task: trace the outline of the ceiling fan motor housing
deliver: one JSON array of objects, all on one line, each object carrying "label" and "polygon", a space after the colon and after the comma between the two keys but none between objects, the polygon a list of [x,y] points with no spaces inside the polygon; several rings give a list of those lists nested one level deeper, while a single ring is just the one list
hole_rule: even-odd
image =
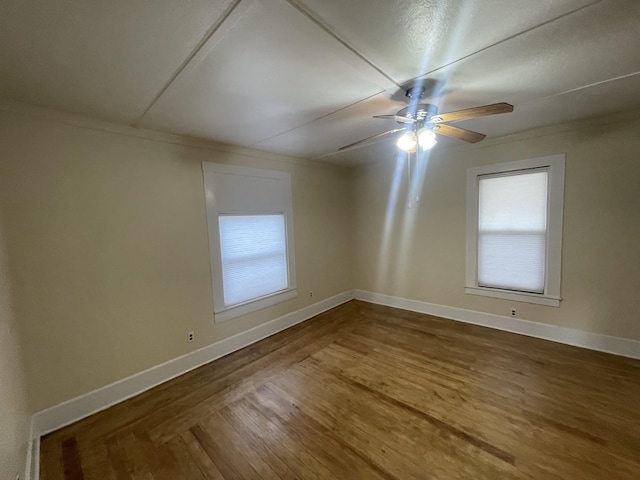
[{"label": "ceiling fan motor housing", "polygon": [[415,119],[417,122],[424,123],[428,122],[430,118],[438,114],[438,109],[436,105],[430,104],[418,103],[420,104],[410,105],[400,110],[396,115],[398,116]]}]

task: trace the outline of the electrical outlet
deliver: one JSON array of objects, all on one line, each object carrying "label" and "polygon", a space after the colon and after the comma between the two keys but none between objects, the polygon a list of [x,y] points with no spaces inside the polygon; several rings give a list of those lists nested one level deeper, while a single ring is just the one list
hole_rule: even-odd
[{"label": "electrical outlet", "polygon": [[514,316],[515,318],[516,314],[516,309],[511,309],[511,316]]},{"label": "electrical outlet", "polygon": [[187,337],[187,341],[188,343],[192,343],[194,340],[194,332],[188,332]]},{"label": "electrical outlet", "polygon": [[311,290],[309,293],[309,297],[313,297],[313,293]]}]

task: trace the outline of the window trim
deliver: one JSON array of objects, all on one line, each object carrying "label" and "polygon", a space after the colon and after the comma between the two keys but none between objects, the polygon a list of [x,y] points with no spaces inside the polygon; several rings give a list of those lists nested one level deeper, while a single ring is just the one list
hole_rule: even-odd
[{"label": "window trim", "polygon": [[[202,162],[204,183],[208,234],[214,308],[214,323],[222,323],[297,297],[295,260],[293,234],[293,217],[290,174],[285,172],[207,162]],[[220,237],[218,217],[222,215],[267,215],[276,214],[284,214],[285,225],[288,279],[288,285],[286,289],[230,306],[225,306],[224,299]],[[287,188],[285,204],[281,204],[274,208],[270,205],[265,206],[258,204],[248,207],[219,209],[220,202],[216,200],[216,196],[214,184],[216,174],[231,175],[280,180],[285,180]]]},{"label": "window trim", "polygon": [[[467,169],[466,226],[466,266],[465,293],[490,297],[558,307],[560,303],[562,234],[563,214],[565,154],[554,155],[481,166]],[[545,168],[549,170],[547,233],[544,292],[540,294],[479,286],[477,276],[478,258],[478,181],[480,176],[514,172],[524,170]]]}]

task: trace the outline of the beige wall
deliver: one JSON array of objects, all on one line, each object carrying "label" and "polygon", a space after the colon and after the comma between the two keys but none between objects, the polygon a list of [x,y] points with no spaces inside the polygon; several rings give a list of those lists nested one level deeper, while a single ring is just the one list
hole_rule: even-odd
[{"label": "beige wall", "polygon": [[[435,153],[429,161],[419,204],[407,210],[406,173],[400,169],[398,201],[387,216],[395,163],[390,161],[348,169],[149,132],[59,114],[35,115],[21,109],[0,112],[0,203],[2,207],[16,321],[20,329],[31,413],[90,391],[354,287],[444,305],[506,315],[514,305],[520,318],[640,340],[640,296],[634,291],[640,283],[640,161],[640,116],[636,113],[625,122],[566,128],[560,133],[540,131]],[[465,183],[467,167],[558,153],[567,154],[561,308],[556,308],[464,295],[465,259]],[[223,324],[214,325],[201,161],[225,162],[292,172],[298,298]],[[25,406],[19,385],[22,376],[15,347],[15,329],[3,324],[2,359],[15,367],[2,369],[2,383],[15,386],[10,408]],[[25,442],[24,415],[11,418]],[[196,342],[186,344],[186,331],[195,330]],[[8,340],[15,350],[3,347]]]},{"label": "beige wall", "polygon": [[30,418],[27,404],[25,378],[22,363],[19,335],[11,302],[11,288],[7,268],[7,259],[3,231],[3,227],[0,222],[0,479],[14,479],[18,473],[23,479],[29,438]]},{"label": "beige wall", "polygon": [[[401,176],[401,193],[391,216],[386,216],[395,166],[394,161],[359,167],[355,173],[356,246],[356,286],[361,289],[438,304],[508,316],[512,307],[516,307],[520,318],[598,333],[640,340],[640,185],[640,122],[638,112],[631,112],[623,123],[605,124],[612,119],[604,119],[586,125],[565,127],[563,133],[552,133],[549,129],[508,138],[486,141],[473,147],[451,148],[432,155],[427,167],[419,205],[411,210],[406,208],[406,171]],[[475,296],[465,294],[465,222],[466,168],[475,166],[548,155],[566,152],[561,305],[557,308]]]},{"label": "beige wall", "polygon": [[[17,112],[0,114],[0,204],[4,209],[10,266],[15,296],[15,309],[23,337],[32,413],[108,384],[351,288],[351,249],[348,171],[331,166],[172,137],[63,116],[53,121]],[[292,180],[298,298],[223,324],[214,324],[202,170],[202,160],[290,171]],[[187,331],[194,331],[196,339],[191,345],[186,342]]]}]

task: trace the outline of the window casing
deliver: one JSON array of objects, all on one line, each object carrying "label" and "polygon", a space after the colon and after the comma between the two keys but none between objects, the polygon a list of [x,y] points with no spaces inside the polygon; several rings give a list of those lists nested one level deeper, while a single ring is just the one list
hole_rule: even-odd
[{"label": "window casing", "polygon": [[466,293],[553,306],[560,306],[560,288],[564,173],[564,155],[550,156],[472,168],[467,170],[467,253]]},{"label": "window casing", "polygon": [[214,304],[214,317],[217,324],[295,297],[297,295],[295,278],[293,232],[290,177],[289,173],[203,162],[204,177]]}]

